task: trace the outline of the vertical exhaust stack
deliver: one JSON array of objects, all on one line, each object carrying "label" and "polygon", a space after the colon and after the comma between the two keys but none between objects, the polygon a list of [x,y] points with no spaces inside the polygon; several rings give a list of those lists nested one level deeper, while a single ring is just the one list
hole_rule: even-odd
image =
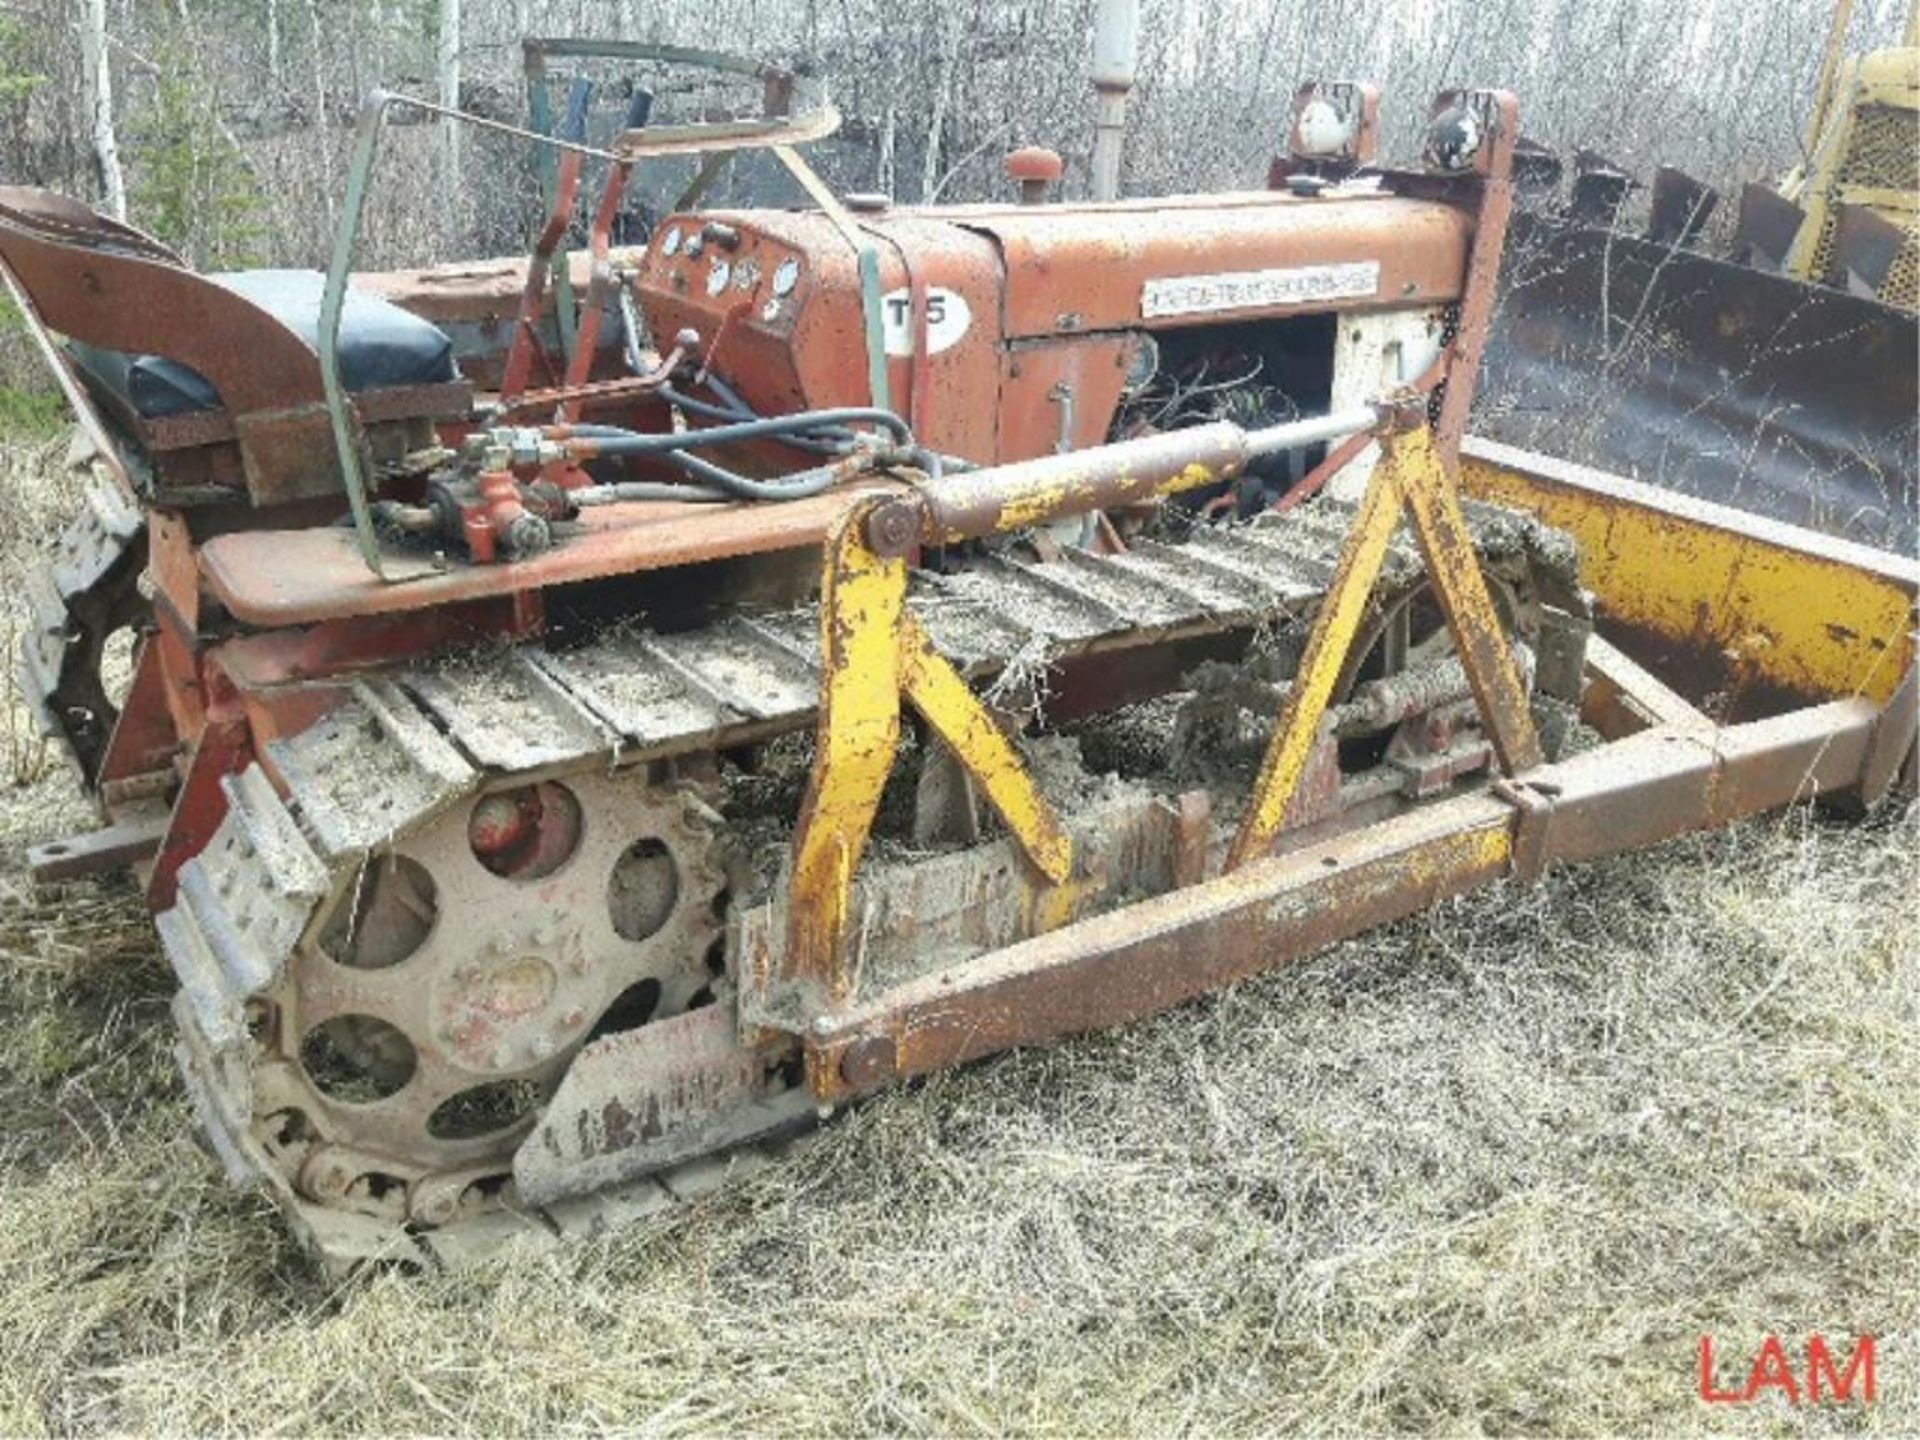
[{"label": "vertical exhaust stack", "polygon": [[1095,138],[1092,161],[1092,198],[1097,201],[1118,199],[1127,102],[1134,82],[1139,21],[1139,0],[1099,0],[1096,21],[1092,78],[1096,93]]}]

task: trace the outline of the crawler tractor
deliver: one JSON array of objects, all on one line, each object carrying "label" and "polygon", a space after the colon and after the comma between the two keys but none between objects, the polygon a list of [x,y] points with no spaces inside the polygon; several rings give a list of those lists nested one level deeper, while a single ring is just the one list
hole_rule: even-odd
[{"label": "crawler tractor", "polygon": [[[425,103],[376,96],[365,114],[332,272],[200,276],[146,235],[44,191],[0,190],[0,275],[38,334],[93,446],[93,489],[32,589],[22,688],[98,803],[104,828],[35,851],[43,880],[130,866],[177,979],[178,1065],[207,1141],[235,1182],[264,1186],[320,1258],[460,1261],[515,1235],[546,1240],[675,1204],[865,1093],[990,1053],[1152,1013],[1463,891],[1819,795],[1871,803],[1912,771],[1914,567],[1874,552],[1464,437],[1507,221],[1516,101],[1495,91],[1443,94],[1418,167],[1363,165],[1373,102],[1352,87],[1309,87],[1268,190],[1094,205],[1049,202],[1055,157],[1016,153],[1022,203],[918,209],[836,198],[799,156],[836,118],[803,76],[679,51],[764,92],[759,116],[664,122],[640,101],[615,141],[553,140],[552,216],[529,260],[350,277],[360,212],[389,110]],[[672,210],[637,249],[612,243],[630,169],[693,154],[704,184],[738,150],[779,161],[810,199],[801,209]],[[609,168],[585,249],[559,253],[588,160]],[[110,686],[101,659],[120,632],[136,635],[130,684]]]}]

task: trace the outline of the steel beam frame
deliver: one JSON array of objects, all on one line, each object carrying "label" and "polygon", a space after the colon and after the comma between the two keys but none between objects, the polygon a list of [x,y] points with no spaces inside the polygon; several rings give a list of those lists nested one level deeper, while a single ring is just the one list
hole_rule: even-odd
[{"label": "steel beam frame", "polygon": [[925,976],[815,1022],[805,1038],[817,1097],[834,1102],[899,1078],[925,1074],[1009,1048],[1138,1019],[1306,955],[1379,924],[1408,917],[1436,902],[1507,878],[1528,879],[1550,863],[1569,863],[1644,846],[1814,796],[1857,790],[1865,780],[1883,710],[1867,700],[1844,700],[1717,731],[1661,725],[1559,764],[1539,766],[1519,786],[1442,801],[1337,838],[1249,863],[1216,878],[1089,919]]},{"label": "steel beam frame", "polygon": [[[1558,763],[1532,765],[1483,791],[1449,798],[1277,855],[1251,854],[1224,874],[1058,928],[866,996],[842,993],[834,1005],[803,1011],[797,1021],[816,1098],[830,1103],[1013,1047],[1139,1019],[1492,882],[1533,880],[1546,868],[1643,847],[1813,798],[1870,805],[1920,770],[1920,694],[1916,693],[1914,609],[1920,566],[1729,510],[1488,446],[1470,447],[1473,488],[1572,528],[1594,560],[1601,615],[1625,635],[1658,638],[1667,651],[1723,656],[1726,636],[1754,647],[1756,675],[1775,686],[1757,718],[1723,725],[1604,637],[1590,651],[1586,717],[1610,742]],[[1361,560],[1376,543],[1398,481],[1391,473],[1359,517],[1351,547]],[[1819,618],[1826,592],[1836,589],[1854,624],[1842,628]],[[1690,586],[1707,587],[1721,600],[1717,612],[1694,603]],[[1321,622],[1331,631],[1339,624],[1330,595]],[[1780,699],[1777,685],[1791,678],[1798,701]],[[1341,566],[1351,585],[1365,566]]]}]

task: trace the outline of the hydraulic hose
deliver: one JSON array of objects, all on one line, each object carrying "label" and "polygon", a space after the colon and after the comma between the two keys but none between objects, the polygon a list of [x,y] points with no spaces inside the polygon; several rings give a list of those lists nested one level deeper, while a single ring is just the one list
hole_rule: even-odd
[{"label": "hydraulic hose", "polygon": [[[660,397],[689,414],[705,419],[733,423],[762,419],[727,383],[716,376],[710,375],[702,382],[720,398],[718,404],[691,396],[670,385],[661,386]],[[776,437],[781,443],[808,453],[828,455],[841,453],[853,438],[851,432],[839,427],[823,427],[819,433],[784,435]]]},{"label": "hydraulic hose", "polygon": [[736,498],[725,491],[707,486],[661,482],[620,482],[579,488],[571,492],[569,498],[577,505],[587,507],[643,501],[664,501],[709,503],[729,501]]},{"label": "hydraulic hose", "polygon": [[667,458],[700,479],[736,498],[759,501],[792,501],[823,493],[841,477],[836,467],[816,467],[776,481],[762,481],[743,476],[684,451],[672,451]]},{"label": "hydraulic hose", "polygon": [[[660,456],[689,473],[698,483],[681,485],[628,481],[574,491],[576,504],[593,505],[648,500],[711,502],[733,499],[782,502],[818,495],[856,470],[886,459],[902,459],[937,481],[946,470],[971,467],[917,444],[907,423],[889,410],[852,407],[772,417],[757,416],[725,382],[710,376],[704,381],[720,399],[718,404],[694,398],[665,385],[662,397],[697,417],[723,422],[705,429],[676,432],[645,433],[610,425],[576,424],[571,436],[590,442],[595,455],[607,457]],[[753,479],[691,453],[692,449],[762,438],[775,439],[815,454],[841,457],[841,464],[820,466],[777,479]],[[856,424],[874,425],[889,431],[895,441],[892,453],[861,451],[858,437],[845,427]]]},{"label": "hydraulic hose", "polygon": [[642,433],[609,426],[575,426],[575,433],[594,440],[597,453],[604,456],[654,455],[765,438],[779,438],[832,425],[871,424],[889,430],[900,445],[912,446],[915,438],[904,420],[889,411],[859,406],[748,420],[679,432]]}]

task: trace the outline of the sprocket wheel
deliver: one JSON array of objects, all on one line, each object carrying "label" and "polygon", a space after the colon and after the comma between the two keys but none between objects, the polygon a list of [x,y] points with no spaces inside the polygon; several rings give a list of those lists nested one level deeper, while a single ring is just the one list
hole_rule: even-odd
[{"label": "sprocket wheel", "polygon": [[504,780],[339,875],[276,987],[254,1009],[260,1057],[253,1076],[256,1132],[299,1191],[323,1205],[439,1225],[489,1202],[505,1188],[515,1150],[583,1043],[594,1037],[711,1003],[727,886],[704,804],[690,791],[649,785],[643,770]]}]

